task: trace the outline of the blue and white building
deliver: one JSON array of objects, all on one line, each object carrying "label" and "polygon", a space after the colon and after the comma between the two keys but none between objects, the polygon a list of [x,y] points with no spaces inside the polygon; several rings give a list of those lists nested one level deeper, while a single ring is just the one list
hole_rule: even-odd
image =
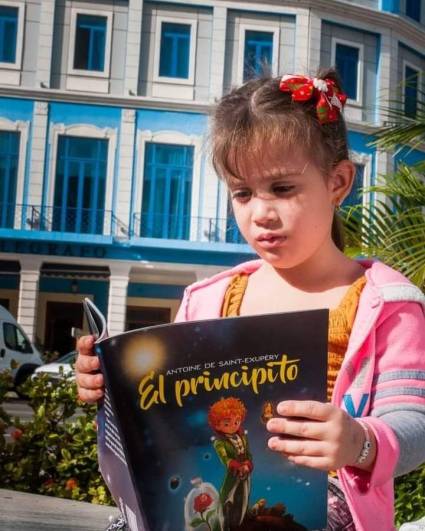
[{"label": "blue and white building", "polygon": [[[253,256],[240,237],[229,212],[227,192],[214,173],[206,149],[209,106],[233,86],[247,80],[265,60],[275,73],[314,73],[319,66],[337,65],[350,98],[346,107],[352,157],[358,166],[357,186],[367,185],[394,167],[393,157],[369,147],[370,136],[383,119],[378,106],[401,95],[406,114],[415,114],[425,69],[425,5],[420,0],[273,0],[269,1],[197,0],[0,0],[0,301],[14,313],[32,338],[48,349],[72,349],[71,326],[85,328],[81,306],[82,297],[91,297],[107,316],[111,334],[142,325],[167,321],[174,317],[185,285]],[[410,84],[400,95],[400,83],[408,77]],[[411,161],[423,156],[420,151],[409,154]]]}]

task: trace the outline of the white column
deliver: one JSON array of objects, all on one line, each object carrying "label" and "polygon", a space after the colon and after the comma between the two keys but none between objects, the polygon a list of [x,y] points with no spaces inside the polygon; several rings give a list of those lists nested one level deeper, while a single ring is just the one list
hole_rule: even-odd
[{"label": "white column", "polygon": [[209,98],[211,102],[221,97],[223,92],[224,70],[226,38],[227,16],[227,8],[214,6],[213,14],[212,47],[210,65],[211,70],[210,79],[210,91]]},{"label": "white column", "polygon": [[128,20],[125,75],[125,95],[133,94],[137,96],[139,75],[140,57],[140,47],[142,31],[142,22],[143,0],[129,0]]},{"label": "white column", "polygon": [[25,257],[20,259],[21,266],[18,305],[17,319],[29,337],[32,342],[36,339],[36,321],[39,283],[40,275],[41,260],[35,257],[27,258]]},{"label": "white column", "polygon": [[50,88],[52,53],[54,22],[55,0],[43,0],[40,5],[40,12],[39,35],[37,54],[37,75],[36,77],[38,86],[45,88]]},{"label": "white column", "polygon": [[[117,193],[118,193],[116,209],[116,214],[118,219],[125,224],[127,230],[130,223],[130,218],[132,180],[133,160],[135,137],[135,110],[123,109],[122,111],[120,140],[119,149],[119,180]],[[129,235],[121,231],[121,227],[119,227],[116,236],[121,237],[125,237]]]},{"label": "white column", "polygon": [[295,58],[295,66],[294,73],[299,74],[303,74],[314,75],[319,67],[320,63],[321,31],[321,17],[313,11],[308,9],[298,9],[296,15],[296,35]]},{"label": "white column", "polygon": [[33,120],[32,145],[30,165],[30,173],[29,194],[27,204],[41,207],[42,201],[43,182],[47,136],[48,108],[48,104],[44,102],[35,102]]},{"label": "white column", "polygon": [[129,275],[131,267],[131,264],[123,263],[118,263],[109,265],[111,273],[109,283],[108,311],[107,324],[110,337],[111,336],[124,332],[125,328],[125,324],[127,300],[127,292],[129,281]]}]

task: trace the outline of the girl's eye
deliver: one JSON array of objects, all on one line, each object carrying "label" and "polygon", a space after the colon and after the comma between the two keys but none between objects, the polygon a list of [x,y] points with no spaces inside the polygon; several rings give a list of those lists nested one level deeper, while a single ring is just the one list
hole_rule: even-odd
[{"label": "girl's eye", "polygon": [[274,186],[273,187],[273,193],[280,195],[288,194],[294,191],[295,187],[296,186],[290,185],[276,185]]},{"label": "girl's eye", "polygon": [[232,199],[239,201],[246,201],[250,199],[251,195],[251,191],[249,190],[234,190],[231,195]]}]

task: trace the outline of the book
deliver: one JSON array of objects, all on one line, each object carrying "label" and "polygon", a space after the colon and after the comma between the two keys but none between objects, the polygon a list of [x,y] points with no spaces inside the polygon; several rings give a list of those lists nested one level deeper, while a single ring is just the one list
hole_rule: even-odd
[{"label": "book", "polygon": [[267,442],[271,436],[265,426],[269,418],[277,416],[276,407],[282,399],[326,401],[328,330],[328,310],[319,310],[215,319],[153,326],[108,337],[105,317],[90,300],[86,298],[84,305],[91,332],[96,335],[95,348],[105,380],[105,397],[98,410],[98,453],[100,470],[131,531],[265,531],[277,529],[297,531],[325,529],[327,522],[327,472],[295,465],[282,455],[268,449]]}]

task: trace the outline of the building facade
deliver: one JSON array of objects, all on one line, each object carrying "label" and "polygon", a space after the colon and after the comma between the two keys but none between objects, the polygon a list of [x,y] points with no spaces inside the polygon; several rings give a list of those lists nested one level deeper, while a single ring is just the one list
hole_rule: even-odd
[{"label": "building facade", "polygon": [[[208,114],[210,105],[236,85],[257,74],[265,62],[274,74],[291,73],[314,74],[319,66],[337,65],[349,97],[345,114],[348,123],[351,155],[357,166],[356,186],[347,201],[357,202],[356,188],[374,183],[377,175],[391,172],[396,161],[387,153],[378,152],[369,145],[373,131],[385,120],[379,105],[400,97],[406,114],[414,116],[424,86],[425,56],[425,7],[420,0],[301,0],[297,1],[167,0],[0,0],[0,303],[8,307],[30,335],[46,349],[56,349],[63,353],[73,348],[72,327],[86,329],[80,301],[89,296],[107,316],[110,333],[172,320],[186,285],[253,256],[237,230],[228,207],[227,191],[212,169],[207,152]],[[407,155],[410,163],[423,155],[418,150]],[[404,89],[399,88],[402,81],[410,80]]]}]

